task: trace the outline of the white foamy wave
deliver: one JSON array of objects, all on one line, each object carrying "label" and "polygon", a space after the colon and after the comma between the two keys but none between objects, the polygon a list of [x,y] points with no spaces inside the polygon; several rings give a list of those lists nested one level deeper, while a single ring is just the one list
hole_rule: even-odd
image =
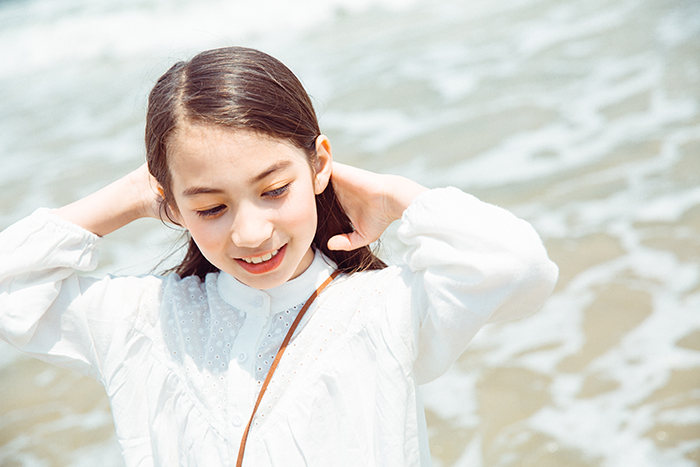
[{"label": "white foamy wave", "polygon": [[690,189],[680,193],[669,194],[656,198],[646,205],[641,207],[638,214],[639,221],[662,221],[669,222],[678,221],[681,216],[689,209],[700,204],[700,187],[694,189]]},{"label": "white foamy wave", "polygon": [[188,53],[199,48],[234,44],[255,35],[274,37],[302,32],[325,22],[332,21],[337,14],[352,13],[374,6],[398,9],[410,7],[412,0],[306,0],[294,2],[271,0],[260,2],[235,2],[220,0],[206,0],[201,2],[143,1],[118,2],[114,1],[91,2],[75,1],[60,4],[46,0],[35,0],[28,5],[0,7],[0,62],[4,63],[0,71],[0,79],[18,73],[33,72],[65,63],[106,57],[123,59],[144,54]]}]

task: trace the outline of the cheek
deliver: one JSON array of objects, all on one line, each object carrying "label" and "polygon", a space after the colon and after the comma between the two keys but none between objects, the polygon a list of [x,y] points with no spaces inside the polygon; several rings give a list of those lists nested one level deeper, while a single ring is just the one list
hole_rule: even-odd
[{"label": "cheek", "polygon": [[288,204],[283,217],[289,229],[294,231],[298,236],[305,237],[310,237],[312,239],[315,234],[317,222],[316,208],[314,196],[305,196]]},{"label": "cheek", "polygon": [[225,234],[221,228],[214,223],[210,222],[204,222],[200,221],[189,222],[188,227],[190,234],[201,250],[212,250],[223,244],[225,240],[224,236]]}]

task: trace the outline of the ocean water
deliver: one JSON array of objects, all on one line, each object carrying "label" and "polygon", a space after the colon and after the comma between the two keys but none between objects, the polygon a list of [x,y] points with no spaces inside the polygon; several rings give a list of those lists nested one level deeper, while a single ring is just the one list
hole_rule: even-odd
[{"label": "ocean water", "polygon": [[[336,159],[372,170],[403,174],[431,187],[453,185],[512,211],[534,224],[562,274],[553,296],[538,312],[523,320],[485,327],[446,375],[423,387],[435,466],[477,467],[686,467],[700,465],[700,4],[695,0],[362,0],[239,1],[147,0],[8,0],[0,1],[0,229],[42,206],[58,206],[83,196],[138,166],[144,158],[143,133],[146,96],[157,77],[176,61],[206,48],[235,44],[258,47],[278,57],[298,74],[314,99],[323,130],[331,139]],[[105,392],[93,380],[29,359],[6,345],[0,346],[0,466],[122,466]],[[138,273],[152,271],[167,254],[178,235],[155,222],[139,221],[108,237],[99,272]],[[400,262],[401,251],[391,228],[382,244],[385,256]]]}]

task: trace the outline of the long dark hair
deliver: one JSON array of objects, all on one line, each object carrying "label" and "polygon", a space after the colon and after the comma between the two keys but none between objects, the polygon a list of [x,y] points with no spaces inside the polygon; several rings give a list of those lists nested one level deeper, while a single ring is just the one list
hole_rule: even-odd
[{"label": "long dark hair", "polygon": [[[289,142],[304,151],[312,168],[316,160],[316,139],[321,134],[316,115],[309,97],[297,77],[280,61],[258,50],[240,47],[229,47],[202,52],[188,61],[175,63],[157,82],[149,96],[145,138],[149,171],[163,188],[164,201],[160,212],[172,222],[176,223],[167,206],[175,206],[167,160],[169,138],[182,125],[197,123],[221,125],[234,129],[247,130]],[[343,272],[349,273],[370,269],[380,269],[386,266],[371,250],[368,246],[351,251],[328,250],[327,243],[333,235],[352,232],[353,227],[335,193],[332,180],[323,192],[316,196],[317,228],[312,245],[334,261]],[[181,276],[196,275],[203,279],[207,273],[219,271],[202,254],[193,239],[186,233],[188,249],[183,261],[171,270]]]}]

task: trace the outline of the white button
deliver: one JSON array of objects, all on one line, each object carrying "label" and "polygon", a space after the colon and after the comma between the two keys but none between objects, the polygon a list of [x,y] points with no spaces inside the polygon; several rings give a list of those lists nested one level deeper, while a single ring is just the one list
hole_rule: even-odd
[{"label": "white button", "polygon": [[253,302],[253,305],[258,308],[262,306],[263,304],[263,298],[259,296],[257,296]]},{"label": "white button", "polygon": [[240,352],[237,357],[237,358],[239,362],[243,362],[246,361],[247,357],[247,356],[246,352]]},{"label": "white button", "polygon": [[242,423],[242,419],[240,415],[237,414],[233,416],[231,421],[234,426],[241,426]]}]

